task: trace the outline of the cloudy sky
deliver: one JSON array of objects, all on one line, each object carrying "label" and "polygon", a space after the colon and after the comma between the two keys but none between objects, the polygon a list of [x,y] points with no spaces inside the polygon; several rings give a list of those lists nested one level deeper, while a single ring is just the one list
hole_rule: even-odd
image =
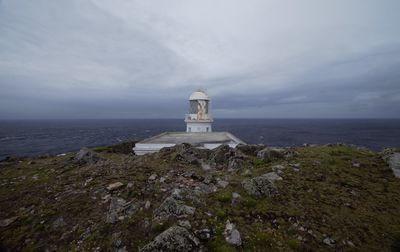
[{"label": "cloudy sky", "polygon": [[205,88],[213,99],[213,110],[215,117],[240,118],[252,117],[273,118],[365,118],[400,117],[400,0],[305,0],[299,1],[263,0],[63,0],[0,0],[0,119],[43,118],[181,118],[187,109],[187,97],[197,88]]}]

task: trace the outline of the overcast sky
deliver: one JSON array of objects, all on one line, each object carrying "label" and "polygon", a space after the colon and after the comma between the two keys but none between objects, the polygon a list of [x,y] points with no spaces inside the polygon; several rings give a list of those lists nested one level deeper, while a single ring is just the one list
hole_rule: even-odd
[{"label": "overcast sky", "polygon": [[0,119],[43,118],[182,118],[188,107],[187,100],[190,93],[198,88],[206,89],[212,98],[213,113],[215,117],[241,118],[250,117],[275,118],[365,118],[400,117],[400,0],[332,0],[328,1],[314,0],[291,1],[247,0],[63,0],[0,0]]}]

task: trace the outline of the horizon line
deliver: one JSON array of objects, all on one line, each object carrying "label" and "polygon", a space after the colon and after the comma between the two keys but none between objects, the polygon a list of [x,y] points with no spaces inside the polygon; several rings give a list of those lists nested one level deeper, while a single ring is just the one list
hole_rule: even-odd
[{"label": "horizon line", "polygon": [[[353,118],[349,117],[333,117],[329,118],[329,117],[320,118],[308,117],[300,118],[292,117],[278,118],[270,117],[272,118],[260,117],[243,118],[239,117],[220,117],[212,120],[215,120],[255,120],[400,120],[400,118],[390,117],[381,117],[383,118],[375,117],[357,117]],[[35,120],[39,121],[52,120],[183,120],[184,122],[184,118],[177,118],[10,118],[0,119],[0,121],[30,121]]]}]

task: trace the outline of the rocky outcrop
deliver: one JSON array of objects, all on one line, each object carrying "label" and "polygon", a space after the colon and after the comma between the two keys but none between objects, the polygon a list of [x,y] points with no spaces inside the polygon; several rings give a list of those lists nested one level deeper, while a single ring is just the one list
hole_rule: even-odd
[{"label": "rocky outcrop", "polygon": [[164,148],[160,150],[160,153],[169,153],[174,152],[176,153],[175,158],[175,160],[183,162],[190,164],[199,165],[202,163],[202,160],[206,160],[208,159],[211,152],[210,150],[206,149],[201,149],[186,143],[182,143],[184,144],[178,144],[172,147],[170,147]]},{"label": "rocky outcrop", "polygon": [[155,252],[162,251],[166,252],[173,251],[199,251],[199,247],[200,243],[198,239],[191,233],[185,228],[180,226],[173,226],[166,230],[156,237],[155,237],[153,241],[149,243],[139,250],[141,252]]},{"label": "rocky outcrop", "polygon": [[171,196],[171,197],[166,198],[162,204],[156,209],[155,208],[154,215],[156,217],[167,217],[172,216],[181,217],[189,215],[193,215],[195,211],[195,208],[185,205],[180,201]]},{"label": "rocky outcrop", "polygon": [[245,191],[250,195],[258,197],[265,195],[268,196],[274,196],[278,194],[278,191],[274,183],[277,180],[281,180],[282,178],[274,172],[270,172],[272,173],[268,173],[261,176],[243,180],[241,184]]},{"label": "rocky outcrop", "polygon": [[75,156],[74,161],[77,163],[81,164],[90,163],[95,163],[102,159],[93,151],[85,147],[84,146]]}]

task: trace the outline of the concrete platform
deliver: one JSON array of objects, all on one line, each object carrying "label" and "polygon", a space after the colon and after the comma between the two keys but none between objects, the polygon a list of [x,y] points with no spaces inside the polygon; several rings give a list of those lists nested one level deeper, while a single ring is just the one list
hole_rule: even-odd
[{"label": "concrete platform", "polygon": [[171,147],[177,144],[188,143],[199,148],[213,149],[223,144],[227,144],[231,147],[235,147],[239,144],[245,144],[243,141],[228,132],[166,132],[161,134],[144,140],[137,143],[133,149],[136,155],[142,155],[159,151],[162,148],[167,147]]}]

